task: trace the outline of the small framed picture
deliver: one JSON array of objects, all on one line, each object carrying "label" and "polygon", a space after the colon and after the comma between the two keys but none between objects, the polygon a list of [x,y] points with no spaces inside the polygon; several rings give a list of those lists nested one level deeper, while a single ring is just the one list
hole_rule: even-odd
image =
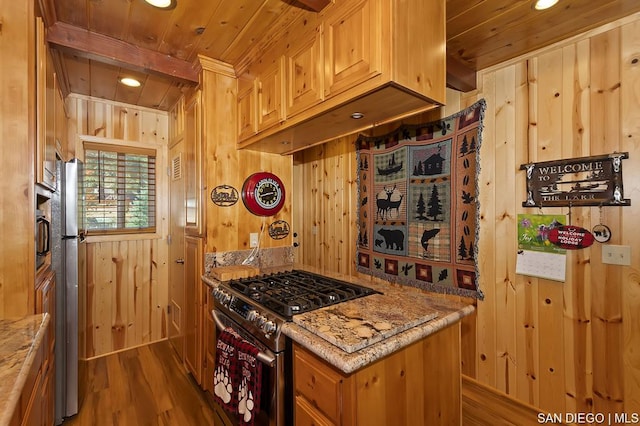
[{"label": "small framed picture", "polygon": [[598,224],[593,227],[592,233],[594,237],[595,240],[601,243],[604,243],[609,241],[611,237],[611,232],[609,228],[605,225],[603,224]]}]

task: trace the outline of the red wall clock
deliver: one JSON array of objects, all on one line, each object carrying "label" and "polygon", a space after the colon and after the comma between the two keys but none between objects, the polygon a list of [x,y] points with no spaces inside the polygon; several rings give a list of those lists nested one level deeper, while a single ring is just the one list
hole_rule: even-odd
[{"label": "red wall clock", "polygon": [[242,199],[247,209],[252,213],[259,216],[272,216],[278,213],[284,205],[285,197],[285,189],[281,180],[274,174],[267,172],[259,172],[251,175],[245,180],[242,190]]}]

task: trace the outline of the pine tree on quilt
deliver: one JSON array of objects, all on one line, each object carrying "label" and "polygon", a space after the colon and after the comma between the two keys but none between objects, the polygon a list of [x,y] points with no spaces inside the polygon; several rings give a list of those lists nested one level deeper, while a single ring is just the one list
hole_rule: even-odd
[{"label": "pine tree on quilt", "polygon": [[470,107],[454,115],[437,121],[416,125],[404,125],[390,133],[378,136],[360,136],[356,142],[358,175],[358,270],[390,281],[414,286],[433,291],[482,298],[477,282],[476,250],[478,239],[478,179],[482,124],[486,103],[481,99]]}]

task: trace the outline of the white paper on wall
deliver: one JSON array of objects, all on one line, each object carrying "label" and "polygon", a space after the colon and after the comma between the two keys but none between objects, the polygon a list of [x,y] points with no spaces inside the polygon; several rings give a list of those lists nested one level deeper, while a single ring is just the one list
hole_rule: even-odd
[{"label": "white paper on wall", "polygon": [[516,263],[516,274],[526,275],[558,281],[565,281],[566,277],[566,254],[550,253],[528,250],[519,250]]},{"label": "white paper on wall", "polygon": [[551,243],[548,237],[553,230],[566,224],[566,217],[562,215],[518,214],[518,247],[516,263],[516,274],[526,275],[558,281],[565,281],[566,275],[566,250]]}]

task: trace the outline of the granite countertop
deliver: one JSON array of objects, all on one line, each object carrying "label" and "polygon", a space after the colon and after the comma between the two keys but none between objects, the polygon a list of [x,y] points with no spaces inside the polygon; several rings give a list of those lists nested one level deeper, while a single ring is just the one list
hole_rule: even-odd
[{"label": "granite countertop", "polygon": [[412,287],[389,284],[382,284],[346,278],[345,280],[367,286],[383,293],[382,295],[372,295],[294,316],[293,321],[285,324],[281,331],[290,338],[343,372],[349,374],[455,323],[475,310],[473,305],[460,302],[443,295],[425,292]]},{"label": "granite countertop", "polygon": [[[383,293],[371,295],[304,313],[295,315],[292,321],[284,324],[281,332],[345,373],[351,373],[410,344],[428,336],[458,321],[474,311],[474,305],[457,301],[454,298],[424,291],[412,287],[369,281],[338,274],[324,273],[305,266],[295,265],[292,269],[302,269],[340,279],[368,287]],[[218,285],[216,281],[206,276],[202,279],[212,286]]]},{"label": "granite countertop", "polygon": [[0,319],[0,426],[8,425],[11,420],[36,353],[42,343],[50,316],[46,314],[37,314],[17,319]]}]

